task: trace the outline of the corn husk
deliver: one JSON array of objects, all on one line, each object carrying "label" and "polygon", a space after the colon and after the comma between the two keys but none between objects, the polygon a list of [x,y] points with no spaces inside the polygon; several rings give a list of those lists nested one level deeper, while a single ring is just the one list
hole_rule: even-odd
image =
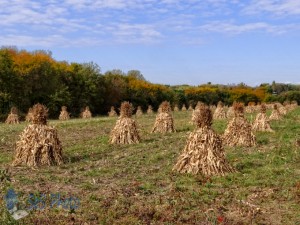
[{"label": "corn husk", "polygon": [[90,111],[88,105],[82,113],[81,112],[81,116],[83,119],[87,119],[92,118],[92,113]]},{"label": "corn husk", "polygon": [[132,104],[128,102],[123,102],[121,105],[120,113],[120,117],[117,121],[115,126],[111,132],[110,137],[110,143],[113,144],[128,144],[139,143],[140,141],[140,137],[138,131],[137,126],[134,120],[131,118],[133,110]]},{"label": "corn husk", "polygon": [[18,111],[16,107],[12,107],[10,112],[5,122],[7,124],[19,124],[19,120]]},{"label": "corn husk", "polygon": [[244,146],[248,147],[255,146],[256,144],[256,138],[252,131],[252,128],[248,121],[244,118],[244,111],[243,104],[239,103],[235,103],[233,107],[234,107],[235,114],[234,118],[230,121],[223,135],[223,141],[225,145],[232,146]]},{"label": "corn husk", "polygon": [[69,120],[70,119],[70,115],[67,110],[67,107],[66,106],[62,106],[62,108],[59,116],[59,120]]},{"label": "corn husk", "polygon": [[32,167],[37,167],[43,165],[59,165],[63,163],[62,152],[62,147],[60,141],[58,137],[57,131],[54,127],[47,125],[48,109],[44,106],[40,104],[34,105],[32,110],[33,116],[32,124],[28,125],[24,130],[20,136],[20,140],[16,142],[16,154],[14,160],[12,166],[25,165]]},{"label": "corn husk", "polygon": [[115,110],[114,106],[111,106],[111,108],[109,112],[108,113],[109,117],[113,117],[117,116],[117,114]]},{"label": "corn husk", "polygon": [[216,119],[226,119],[227,117],[226,112],[224,108],[224,106],[222,102],[219,102],[216,109],[215,110],[214,115],[213,113],[213,118]]},{"label": "corn husk", "polygon": [[225,152],[222,145],[222,141],[220,137],[211,129],[212,113],[208,107],[204,107],[194,111],[195,115],[194,121],[197,126],[194,132],[189,135],[186,145],[182,153],[178,158],[177,162],[173,168],[173,170],[181,173],[202,174],[205,176],[221,175],[222,176],[227,173],[236,171],[228,164],[225,158]]}]

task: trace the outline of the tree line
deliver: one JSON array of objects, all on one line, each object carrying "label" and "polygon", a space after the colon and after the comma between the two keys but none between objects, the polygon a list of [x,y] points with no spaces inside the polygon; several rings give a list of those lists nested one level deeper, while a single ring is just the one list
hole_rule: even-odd
[{"label": "tree line", "polygon": [[295,85],[277,84],[274,82],[271,84],[262,84],[257,87],[250,87],[244,84],[232,85],[215,85],[210,83],[197,86],[182,85],[178,86],[174,86],[158,84],[154,84],[146,80],[140,71],[136,70],[131,70],[126,73],[120,70],[112,70],[102,73],[98,64],[92,62],[86,63],[80,63],[54,60],[50,51],[39,50],[31,52],[10,47],[2,47],[0,51],[0,119],[4,119],[12,106],[16,106],[19,110],[21,115],[25,115],[30,107],[36,103],[41,103],[46,105],[49,109],[49,114],[51,118],[56,118],[59,114],[62,105],[66,105],[72,117],[77,117],[85,106],[89,106],[93,114],[98,115],[102,115],[107,114],[111,106],[118,108],[123,100],[132,102],[134,107],[141,106],[144,110],[151,104],[156,110],[160,103],[165,100],[170,101],[172,105],[195,105],[198,101],[202,101],[208,104],[217,104],[218,101],[222,101],[226,104],[232,104],[233,101],[240,101],[245,103],[252,102],[297,100],[299,104],[300,94],[300,85]]}]

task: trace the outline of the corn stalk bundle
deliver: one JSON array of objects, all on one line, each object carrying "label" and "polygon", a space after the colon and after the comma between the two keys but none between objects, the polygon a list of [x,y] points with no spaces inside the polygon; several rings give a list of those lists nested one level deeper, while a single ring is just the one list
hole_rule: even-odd
[{"label": "corn stalk bundle", "polygon": [[287,114],[287,110],[282,104],[278,104],[278,109],[280,114],[282,115],[286,115]]},{"label": "corn stalk bundle", "polygon": [[141,106],[139,106],[138,105],[137,110],[135,115],[138,117],[143,115],[143,112]]},{"label": "corn stalk bundle", "polygon": [[195,110],[195,117],[194,122],[198,125],[194,132],[189,135],[186,145],[182,153],[178,158],[177,162],[173,168],[173,170],[182,173],[202,174],[206,176],[218,175],[222,176],[230,172],[234,172],[234,169],[230,166],[226,160],[221,138],[213,131],[211,127],[212,115],[211,111],[206,105],[205,107]]},{"label": "corn stalk bundle", "polygon": [[85,109],[82,113],[81,116],[83,119],[87,119],[92,118],[92,113],[90,111],[88,106],[87,105]]},{"label": "corn stalk bundle", "polygon": [[108,113],[109,117],[113,117],[117,116],[117,114],[115,110],[114,106],[111,106],[111,108],[109,112]]},{"label": "corn stalk bundle", "polygon": [[205,106],[205,104],[203,102],[199,101],[198,101],[195,107],[195,110],[199,110],[201,108]]},{"label": "corn stalk bundle", "polygon": [[279,111],[277,104],[273,104],[273,110],[269,118],[269,120],[280,120],[282,117],[281,113]]},{"label": "corn stalk bundle", "polygon": [[251,114],[249,113],[254,113],[255,111],[255,106],[246,106],[245,108],[245,112]]},{"label": "corn stalk bundle", "polygon": [[32,122],[33,119],[32,108],[30,107],[27,114],[25,118],[26,122]]},{"label": "corn stalk bundle", "polygon": [[181,109],[181,111],[187,111],[187,109],[184,103]]},{"label": "corn stalk bundle", "polygon": [[214,105],[210,105],[209,107],[212,112],[214,113],[216,109],[216,106]]},{"label": "corn stalk bundle", "polygon": [[150,114],[148,115],[153,114],[153,107],[150,105],[149,105],[147,110],[147,114]]},{"label": "corn stalk bundle", "polygon": [[10,113],[7,118],[5,122],[7,124],[19,124],[19,120],[18,111],[16,107],[12,107]]},{"label": "corn stalk bundle", "polygon": [[32,124],[28,125],[20,135],[20,140],[16,142],[16,154],[12,166],[25,165],[32,167],[37,167],[43,165],[59,165],[63,163],[62,152],[62,148],[60,140],[59,140],[57,131],[54,127],[47,125],[47,115],[48,111],[46,107],[40,104],[33,105],[33,117]]},{"label": "corn stalk bundle", "polygon": [[139,143],[140,141],[140,137],[138,131],[137,126],[135,122],[131,117],[133,112],[133,108],[131,104],[128,102],[123,102],[121,105],[120,112],[120,116],[117,121],[115,126],[111,132],[110,137],[110,143],[113,144],[128,144]]},{"label": "corn stalk bundle", "polygon": [[173,118],[171,114],[171,108],[169,102],[165,101],[160,105],[159,109],[160,109],[155,121],[154,126],[151,132],[157,132],[162,133],[175,132],[174,123]]},{"label": "corn stalk bundle", "polygon": [[179,109],[178,105],[175,105],[173,110],[176,112],[180,111],[179,110]]},{"label": "corn stalk bundle", "polygon": [[193,107],[191,103],[188,108],[188,111],[193,111]]},{"label": "corn stalk bundle", "polygon": [[244,146],[248,147],[255,146],[256,144],[256,138],[252,131],[252,128],[248,121],[244,118],[244,108],[242,103],[236,103],[232,106],[234,107],[235,114],[234,118],[230,121],[223,135],[223,143],[229,146]]},{"label": "corn stalk bundle", "polygon": [[233,106],[230,106],[228,109],[227,113],[227,117],[229,118],[233,118],[235,114],[234,115],[234,111]]},{"label": "corn stalk bundle", "polygon": [[270,125],[270,122],[266,114],[266,106],[267,105],[263,104],[261,106],[261,112],[257,114],[256,118],[252,126],[252,128],[254,131],[258,131],[275,132],[271,129]]},{"label": "corn stalk bundle", "polygon": [[62,106],[61,111],[59,116],[59,120],[69,120],[70,119],[70,115],[67,110],[67,107],[66,106]]},{"label": "corn stalk bundle", "polygon": [[224,106],[222,102],[220,101],[219,101],[216,109],[213,116],[214,119],[225,119],[227,118],[225,108],[224,110]]}]

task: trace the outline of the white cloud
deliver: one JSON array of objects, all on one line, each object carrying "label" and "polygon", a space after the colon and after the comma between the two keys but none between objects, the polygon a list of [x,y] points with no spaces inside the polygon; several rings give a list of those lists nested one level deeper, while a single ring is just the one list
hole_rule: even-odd
[{"label": "white cloud", "polygon": [[244,12],[248,13],[249,14],[254,14],[267,12],[270,13],[277,15],[283,16],[292,15],[300,15],[300,1],[298,0],[253,0],[249,5],[245,7]]}]

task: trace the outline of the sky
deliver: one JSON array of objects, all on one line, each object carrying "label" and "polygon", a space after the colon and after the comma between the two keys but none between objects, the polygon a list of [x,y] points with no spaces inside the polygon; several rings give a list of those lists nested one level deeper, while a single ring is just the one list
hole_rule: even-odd
[{"label": "sky", "polygon": [[103,72],[114,69],[119,69],[125,72],[132,69],[139,70],[149,82],[174,85],[184,84],[197,85],[209,82],[221,84],[237,84],[242,82],[253,86],[274,81],[286,83],[300,83],[300,0],[47,0],[0,0],[0,46],[13,46],[30,51],[35,50],[49,50],[56,60],[82,63],[91,61],[98,64]]}]

